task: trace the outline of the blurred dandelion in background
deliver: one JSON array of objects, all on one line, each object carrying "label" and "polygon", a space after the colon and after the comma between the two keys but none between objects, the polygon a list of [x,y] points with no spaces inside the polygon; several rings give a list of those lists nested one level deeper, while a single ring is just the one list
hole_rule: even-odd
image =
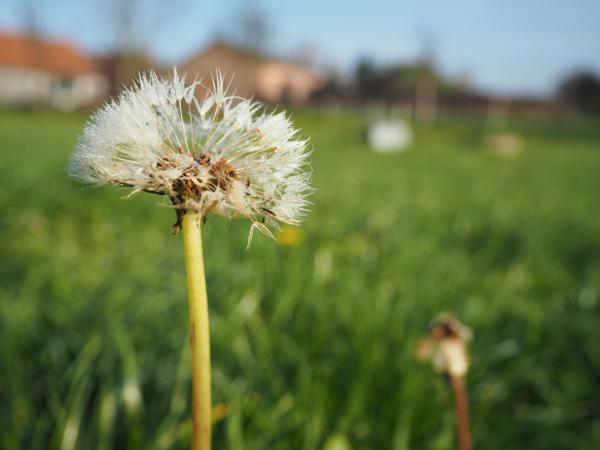
[{"label": "blurred dandelion in background", "polygon": [[459,446],[460,450],[470,450],[472,446],[472,440],[469,421],[467,388],[465,380],[469,367],[469,357],[466,344],[472,339],[472,331],[449,313],[442,313],[431,323],[429,336],[420,340],[417,347],[417,358],[423,361],[431,361],[435,369],[444,372],[448,377],[453,387],[455,396]]}]

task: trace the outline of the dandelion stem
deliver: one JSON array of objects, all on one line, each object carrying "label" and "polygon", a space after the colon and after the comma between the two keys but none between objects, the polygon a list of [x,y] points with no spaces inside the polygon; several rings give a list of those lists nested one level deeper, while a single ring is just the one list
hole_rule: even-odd
[{"label": "dandelion stem", "polygon": [[183,234],[188,292],[190,332],[192,355],[192,392],[193,429],[192,450],[210,450],[211,446],[211,370],[209,320],[201,234],[202,216],[197,213],[187,212],[183,218]]},{"label": "dandelion stem", "polygon": [[457,426],[458,430],[459,450],[471,450],[472,446],[472,438],[470,428],[468,408],[468,401],[466,385],[464,376],[454,375],[450,375],[452,385],[454,390],[456,404]]}]

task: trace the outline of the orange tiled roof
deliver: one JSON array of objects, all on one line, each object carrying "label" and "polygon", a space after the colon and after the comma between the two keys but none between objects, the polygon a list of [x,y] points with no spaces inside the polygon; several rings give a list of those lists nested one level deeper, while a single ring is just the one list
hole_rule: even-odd
[{"label": "orange tiled roof", "polygon": [[52,41],[30,37],[0,33],[0,66],[10,66],[24,68],[37,68],[61,75],[72,75],[95,70],[93,61],[69,43]]}]

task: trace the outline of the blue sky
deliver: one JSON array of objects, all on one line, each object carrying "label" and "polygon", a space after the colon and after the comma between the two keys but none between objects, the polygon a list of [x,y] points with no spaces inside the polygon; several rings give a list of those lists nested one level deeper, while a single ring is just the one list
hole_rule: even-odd
[{"label": "blue sky", "polygon": [[[530,93],[542,95],[549,93],[564,74],[578,68],[591,68],[600,74],[600,1],[596,0],[496,0],[362,0],[331,1],[323,0],[256,0],[268,17],[272,27],[271,43],[275,52],[286,55],[303,46],[318,48],[321,59],[348,70],[360,55],[367,55],[380,62],[407,61],[419,55],[428,41],[434,47],[437,62],[445,73],[452,76],[468,75],[475,85],[499,93]],[[152,53],[164,61],[174,63],[181,61],[211,40],[217,32],[230,32],[247,0],[165,0],[159,13],[153,5],[144,12],[150,17],[158,17],[160,25],[144,31],[144,40]],[[40,29],[47,35],[74,40],[81,46],[92,51],[107,51],[115,40],[111,31],[109,5],[118,0],[28,0],[35,8]],[[0,5],[0,29],[17,30],[23,23],[23,0],[1,0]]]}]

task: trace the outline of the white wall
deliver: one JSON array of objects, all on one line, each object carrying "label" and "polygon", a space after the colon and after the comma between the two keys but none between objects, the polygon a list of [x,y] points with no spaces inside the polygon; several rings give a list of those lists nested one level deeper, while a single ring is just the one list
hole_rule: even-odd
[{"label": "white wall", "polygon": [[108,92],[108,82],[103,75],[95,73],[89,73],[68,77],[62,77],[35,69],[19,68],[0,66],[0,105],[15,106],[22,106],[43,105],[50,106],[63,111],[70,111],[78,108],[96,104],[102,101]]},{"label": "white wall", "polygon": [[317,76],[307,69],[298,66],[276,61],[269,61],[262,64],[259,68],[257,74],[257,83],[256,90],[259,97],[269,101],[275,102],[284,100],[284,96],[288,97],[286,100],[294,104],[303,104],[308,100],[311,93],[321,85],[321,83]]},{"label": "white wall", "polygon": [[30,105],[38,103],[46,103],[50,97],[52,78],[48,73],[33,69],[25,69],[2,66],[0,66],[0,104],[5,105],[19,106]]},{"label": "white wall", "polygon": [[64,111],[71,111],[78,108],[93,105],[101,102],[108,92],[108,83],[105,77],[99,74],[90,73],[78,75],[72,78],[61,78],[55,77],[51,86],[50,105],[59,110]]}]

